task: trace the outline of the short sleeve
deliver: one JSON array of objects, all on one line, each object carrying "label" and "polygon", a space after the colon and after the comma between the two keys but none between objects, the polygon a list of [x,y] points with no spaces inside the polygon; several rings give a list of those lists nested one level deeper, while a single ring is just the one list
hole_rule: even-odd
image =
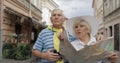
[{"label": "short sleeve", "polygon": [[42,33],[39,33],[38,37],[33,47],[33,49],[35,49],[41,51],[42,49],[43,44],[42,39]]}]

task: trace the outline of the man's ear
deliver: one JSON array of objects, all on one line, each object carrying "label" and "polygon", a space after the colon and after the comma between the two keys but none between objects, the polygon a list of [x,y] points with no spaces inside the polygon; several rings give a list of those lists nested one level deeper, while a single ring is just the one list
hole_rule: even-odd
[{"label": "man's ear", "polygon": [[50,17],[51,22],[52,21],[52,17]]},{"label": "man's ear", "polygon": [[64,15],[62,21],[65,22],[65,18]]}]

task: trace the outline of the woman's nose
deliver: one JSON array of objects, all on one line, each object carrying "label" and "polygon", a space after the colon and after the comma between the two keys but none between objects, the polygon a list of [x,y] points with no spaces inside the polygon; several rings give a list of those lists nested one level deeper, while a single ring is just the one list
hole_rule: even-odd
[{"label": "woman's nose", "polygon": [[78,27],[77,30],[81,30],[81,27]]},{"label": "woman's nose", "polygon": [[82,30],[78,28],[77,31],[81,31]]}]

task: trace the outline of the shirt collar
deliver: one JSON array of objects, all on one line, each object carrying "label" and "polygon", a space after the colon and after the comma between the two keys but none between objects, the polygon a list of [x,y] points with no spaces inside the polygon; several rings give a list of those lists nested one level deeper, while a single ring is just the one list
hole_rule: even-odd
[{"label": "shirt collar", "polygon": [[[94,38],[91,34],[90,36],[90,40],[87,44],[88,46],[91,45],[95,44],[96,42],[95,36]],[[83,45],[86,45],[80,40],[79,38],[79,42]]]}]

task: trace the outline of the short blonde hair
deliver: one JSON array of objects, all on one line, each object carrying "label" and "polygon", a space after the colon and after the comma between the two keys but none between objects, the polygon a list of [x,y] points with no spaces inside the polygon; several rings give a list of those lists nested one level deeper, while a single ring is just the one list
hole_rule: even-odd
[{"label": "short blonde hair", "polygon": [[89,34],[91,34],[91,27],[89,23],[85,20],[81,18],[78,19],[77,18],[73,24],[73,27],[74,33],[76,36],[75,31],[75,26],[78,25],[84,25],[87,29]]}]

